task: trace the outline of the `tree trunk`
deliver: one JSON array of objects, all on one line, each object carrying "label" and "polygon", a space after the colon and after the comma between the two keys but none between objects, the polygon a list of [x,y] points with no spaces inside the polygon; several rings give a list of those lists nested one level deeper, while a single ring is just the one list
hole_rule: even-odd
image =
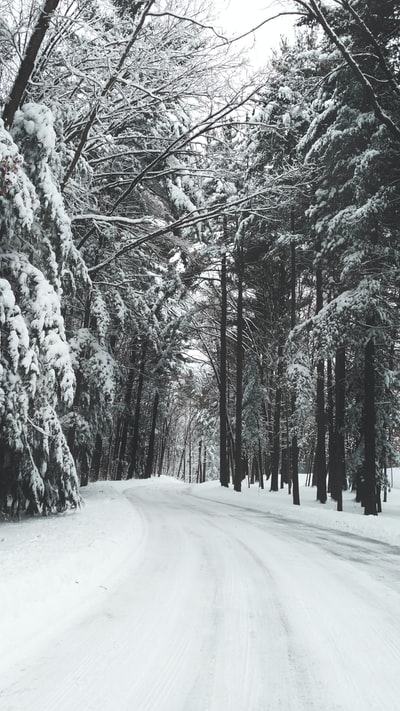
[{"label": "tree trunk", "polygon": [[271,466],[271,478],[270,491],[279,491],[279,471],[280,449],[280,433],[281,411],[281,401],[282,397],[281,386],[281,380],[283,372],[283,348],[282,344],[279,344],[278,349],[278,361],[275,396],[275,405],[273,417],[272,459]]},{"label": "tree trunk", "polygon": [[157,472],[158,476],[161,476],[164,462],[166,447],[167,447],[168,435],[171,423],[171,419],[164,418],[162,430],[162,434],[160,446],[160,450],[158,462],[158,470]]},{"label": "tree trunk", "polygon": [[[326,428],[325,421],[325,403],[324,380],[325,369],[323,359],[319,358],[317,364],[317,384],[316,407],[317,443],[315,458],[315,473],[317,488],[317,500],[321,503],[326,503],[327,497],[326,477],[327,477],[325,442],[325,432]],[[317,267],[316,276],[316,314],[322,309],[323,303],[322,278],[322,270]]]},{"label": "tree trunk", "polygon": [[154,398],[152,416],[150,437],[144,475],[144,478],[150,478],[152,474],[154,458],[155,448],[155,438],[157,418],[158,413],[159,397],[159,393],[157,389]]},{"label": "tree trunk", "polygon": [[115,447],[117,464],[116,477],[118,481],[122,479],[124,464],[124,459],[126,450],[129,427],[131,420],[130,411],[134,379],[134,365],[136,361],[136,349],[133,347],[130,360],[130,368],[127,381],[124,399],[124,412],[122,416],[121,424],[117,436],[117,442]]},{"label": "tree trunk", "polygon": [[236,370],[236,420],[235,443],[235,460],[234,483],[234,491],[241,492],[242,470],[242,416],[243,394],[243,275],[244,269],[243,248],[238,246],[237,261],[238,289],[237,308],[237,347]]},{"label": "tree trunk", "polygon": [[207,459],[207,448],[205,443],[203,451],[203,459],[202,478],[202,483],[205,483],[206,479]]},{"label": "tree trunk", "polygon": [[90,473],[90,477],[91,481],[98,481],[99,477],[103,446],[103,442],[102,437],[100,432],[98,432],[95,439],[95,444],[92,459]]},{"label": "tree trunk", "polygon": [[259,438],[258,443],[258,462],[259,480],[259,484],[260,488],[264,489],[264,481],[263,460],[261,442]]},{"label": "tree trunk", "polygon": [[196,474],[196,483],[202,483],[202,440],[199,440],[198,449],[198,462]]},{"label": "tree trunk", "polygon": [[18,73],[3,111],[3,119],[6,129],[12,125],[15,114],[20,105],[22,99],[28,85],[29,80],[34,69],[36,60],[42,43],[49,27],[51,19],[61,0],[46,0],[37,20],[36,25],[28,42],[25,54],[21,62]]},{"label": "tree trunk", "polygon": [[189,425],[188,438],[188,468],[189,484],[193,483],[192,482],[192,434],[191,421]]},{"label": "tree trunk", "polygon": [[334,405],[334,391],[333,374],[332,359],[328,357],[327,364],[327,409],[328,431],[328,491],[330,494],[332,499],[336,501],[338,500],[338,483],[337,472],[336,451]]},{"label": "tree trunk", "polygon": [[[292,424],[293,432],[291,438],[291,445],[290,449],[291,463],[292,493],[294,505],[300,505],[298,466],[299,451],[294,419],[296,408],[296,396],[294,392],[291,397],[291,404]],[[296,326],[296,283],[297,279],[296,260],[296,250],[295,243],[293,240],[291,243],[291,330]],[[292,208],[291,215],[291,230],[293,234],[295,230],[294,213]]]},{"label": "tree trunk", "polygon": [[[226,254],[224,251],[221,261],[221,312],[220,335],[220,408],[219,416],[220,432],[220,480],[221,486],[229,487],[229,476],[227,454],[227,390],[226,386],[227,366],[227,355],[226,351],[227,347],[226,340],[227,316],[227,296],[226,273]],[[224,229],[226,229],[226,217],[224,223]]]},{"label": "tree trunk", "polygon": [[345,474],[345,400],[346,378],[346,359],[345,346],[338,348],[336,352],[335,369],[335,396],[336,406],[335,429],[335,435],[336,453],[335,460],[337,476],[336,475],[337,485],[337,511],[343,511],[343,497],[342,493],[345,488],[346,475]]},{"label": "tree trunk", "polygon": [[135,408],[134,417],[134,424],[131,449],[130,461],[127,478],[132,479],[136,471],[137,459],[139,444],[139,434],[140,416],[145,372],[147,348],[147,342],[145,342],[142,347],[141,359],[140,364]]},{"label": "tree trunk", "polygon": [[376,430],[375,399],[375,348],[374,337],[370,336],[365,348],[364,371],[364,446],[365,450],[364,467],[364,511],[365,515],[377,515],[376,484],[376,442],[375,444]]}]

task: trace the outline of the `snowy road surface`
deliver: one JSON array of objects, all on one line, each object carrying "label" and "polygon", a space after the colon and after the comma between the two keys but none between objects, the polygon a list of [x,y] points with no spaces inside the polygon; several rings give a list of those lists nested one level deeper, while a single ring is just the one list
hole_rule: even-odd
[{"label": "snowy road surface", "polygon": [[333,532],[309,523],[298,523],[248,507],[200,498],[187,487],[148,485],[125,490],[135,522],[135,543],[116,581],[104,581],[102,595],[78,607],[64,625],[57,626],[30,647],[22,646],[1,667],[0,711],[288,711],[393,711],[400,708],[400,568],[399,548],[341,532]]}]

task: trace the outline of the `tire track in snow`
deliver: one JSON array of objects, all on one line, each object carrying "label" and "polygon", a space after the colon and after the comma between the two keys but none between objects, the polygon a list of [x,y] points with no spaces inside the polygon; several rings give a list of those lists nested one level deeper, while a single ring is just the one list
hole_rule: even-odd
[{"label": "tire track in snow", "polygon": [[[313,682],[305,664],[300,663],[298,653],[290,648],[291,640],[288,634],[288,624],[276,586],[267,566],[240,537],[236,520],[225,520],[222,526],[211,514],[196,503],[192,513],[198,516],[200,512],[207,519],[208,555],[214,555],[218,566],[218,557],[223,551],[223,559],[219,569],[219,592],[222,610],[214,636],[210,642],[206,657],[212,661],[213,667],[206,676],[209,688],[204,689],[204,675],[196,681],[196,691],[206,692],[207,704],[192,705],[197,693],[192,693],[189,703],[183,708],[212,710],[229,709],[273,710],[298,711],[303,708],[308,711],[318,708],[312,699]],[[282,685],[282,677],[290,680],[290,691]],[[225,595],[228,587],[236,591],[235,595]],[[192,511],[189,500],[185,506]]]},{"label": "tire track in snow", "polygon": [[[1,711],[72,711],[248,711],[386,711],[376,679],[384,684],[390,711],[397,707],[400,690],[399,676],[391,674],[393,658],[400,663],[399,625],[400,595],[377,581],[370,585],[371,572],[359,563],[343,559],[294,533],[294,523],[279,522],[239,508],[182,495],[179,489],[150,486],[130,489],[126,494],[144,520],[142,545],[133,553],[130,568],[120,588],[105,594],[103,606],[81,620],[62,635],[37,658],[11,676],[0,701]],[[358,650],[365,645],[364,668],[357,667],[352,644]],[[388,608],[385,612],[376,603],[383,598]],[[349,606],[341,610],[344,599]]]},{"label": "tire track in snow", "polygon": [[[400,680],[398,674],[393,672],[394,666],[400,668],[400,601],[398,592],[394,592],[391,571],[393,551],[389,561],[389,574],[385,575],[384,564],[377,580],[375,566],[367,567],[365,558],[355,563],[353,548],[357,537],[350,537],[347,553],[344,549],[342,558],[328,548],[334,546],[334,538],[321,551],[319,543],[324,533],[319,529],[317,543],[294,535],[293,526],[271,524],[270,516],[251,515],[237,507],[231,507],[231,518],[236,519],[237,530],[246,538],[246,531],[252,531],[253,541],[252,554],[256,551],[271,573],[274,585],[280,592],[278,598],[284,605],[288,636],[296,651],[293,657],[296,668],[303,658],[303,668],[312,670],[312,680],[300,694],[305,695],[304,708],[310,703],[310,693],[314,694],[315,706],[328,710],[376,711],[397,708],[400,691]],[[267,540],[273,541],[267,558],[265,548]],[[317,528],[304,526],[310,531]],[[357,555],[362,558],[362,550]]]}]

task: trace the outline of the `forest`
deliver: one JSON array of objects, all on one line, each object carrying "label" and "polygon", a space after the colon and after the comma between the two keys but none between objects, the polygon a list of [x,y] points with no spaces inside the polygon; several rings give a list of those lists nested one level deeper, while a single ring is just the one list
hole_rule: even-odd
[{"label": "forest", "polygon": [[1,231],[0,326],[0,510],[2,517],[60,512],[80,506],[81,488],[98,479],[121,480],[167,474],[196,484],[214,478],[239,492],[244,484],[288,489],[295,505],[300,505],[299,472],[306,472],[321,505],[331,496],[342,511],[342,492],[350,487],[367,516],[379,513],[388,489],[387,468],[399,460],[400,153],[400,10],[396,0],[281,0],[278,12],[294,18],[294,33],[281,41],[263,69],[253,73],[235,44],[220,31],[208,3],[191,0],[44,0],[0,0],[0,227]]}]

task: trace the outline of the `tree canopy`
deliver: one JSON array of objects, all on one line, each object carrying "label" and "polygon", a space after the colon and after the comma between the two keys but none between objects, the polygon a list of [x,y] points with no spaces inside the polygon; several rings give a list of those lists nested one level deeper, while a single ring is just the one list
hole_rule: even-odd
[{"label": "tree canopy", "polygon": [[79,487],[99,478],[120,479],[166,473],[201,483],[210,476],[239,491],[243,478],[275,490],[286,485],[299,505],[298,471],[307,471],[322,504],[329,494],[342,507],[341,490],[352,485],[367,514],[377,514],[387,483],[386,469],[398,456],[399,153],[400,149],[399,12],[396,2],[287,0],[284,11],[299,14],[293,39],[282,39],[263,71],[250,76],[234,46],[215,29],[208,7],[199,2],[67,2],[49,0],[4,6],[0,23],[0,181],[1,270],[0,281],[1,348],[0,373],[0,506],[3,514],[49,513],[80,505]]}]

